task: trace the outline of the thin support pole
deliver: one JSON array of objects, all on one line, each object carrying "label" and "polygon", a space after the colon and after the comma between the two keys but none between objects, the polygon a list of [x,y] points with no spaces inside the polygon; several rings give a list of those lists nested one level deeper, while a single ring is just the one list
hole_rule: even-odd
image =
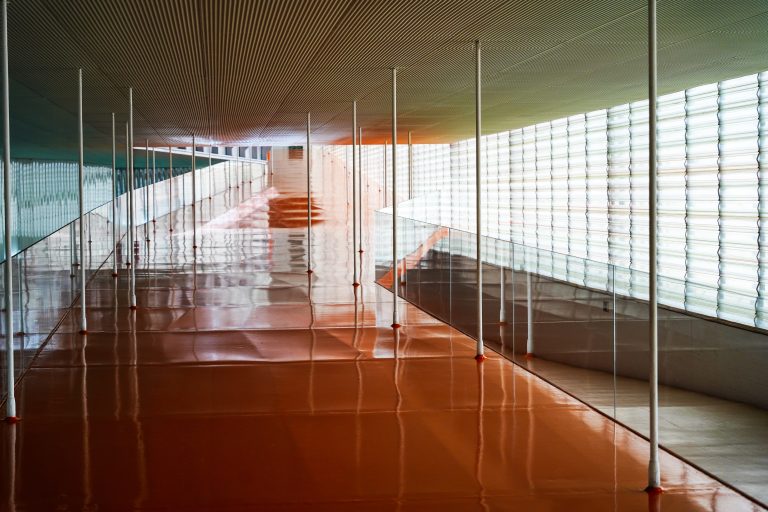
[{"label": "thin support pole", "polygon": [[392,326],[395,330],[400,327],[398,311],[398,300],[399,270],[397,252],[397,164],[397,69],[392,67],[392,110],[391,112],[392,146],[392,243],[393,299],[393,319]]},{"label": "thin support pole", "polygon": [[208,159],[208,167],[209,197],[208,195],[209,201],[212,200],[213,190],[213,183],[212,160],[212,146],[209,146]]},{"label": "thin support pole", "polygon": [[649,226],[649,368],[650,447],[647,490],[653,494],[661,491],[659,458],[658,405],[658,322],[657,291],[657,33],[656,0],[649,0],[648,21],[648,40],[649,126],[649,190],[648,194]]},{"label": "thin support pole", "polygon": [[126,200],[125,217],[127,230],[126,235],[126,243],[128,244],[126,254],[126,264],[129,268],[131,265],[131,246],[129,241],[131,240],[130,215],[130,191],[129,186],[130,148],[129,127],[129,123],[125,122],[125,155],[126,159],[125,180]]},{"label": "thin support pole", "polygon": [[82,69],[78,69],[78,74],[78,201],[79,211],[80,273],[80,327],[80,334],[87,334],[86,303],[86,272],[84,236],[85,238],[84,223],[84,163],[83,140],[83,114]]},{"label": "thin support pole", "polygon": [[358,248],[357,229],[357,116],[356,101],[353,101],[352,106],[352,236],[353,246],[352,250],[353,270],[353,287],[359,287],[358,274],[358,261],[357,252]]},{"label": "thin support pole", "polygon": [[363,205],[362,182],[363,167],[362,164],[362,127],[359,127],[358,148],[359,161],[358,166],[360,178],[358,181],[358,217],[359,221],[358,226],[359,253],[364,253],[363,246]]},{"label": "thin support pole", "polygon": [[312,274],[312,259],[311,255],[312,237],[311,191],[311,132],[311,116],[309,112],[307,112],[306,125],[306,155],[307,177],[307,273]]},{"label": "thin support pole", "polygon": [[145,140],[145,155],[144,178],[145,197],[144,206],[144,215],[145,241],[150,243],[149,230],[149,200],[150,196],[149,177],[149,151],[148,140]]},{"label": "thin support pole", "polygon": [[476,131],[475,137],[476,151],[476,231],[476,239],[477,309],[477,342],[475,359],[480,362],[486,359],[484,352],[483,327],[483,279],[482,256],[482,212],[481,179],[482,161],[481,138],[482,129],[481,106],[481,46],[480,41],[475,41],[476,63],[475,89],[476,97]]},{"label": "thin support pole", "polygon": [[533,323],[534,319],[533,302],[532,276],[531,272],[526,272],[526,282],[527,326],[526,356],[531,357],[534,353],[534,327]]},{"label": "thin support pole", "polygon": [[505,268],[502,264],[500,267],[500,297],[499,320],[499,324],[506,324],[506,275]]},{"label": "thin support pole", "polygon": [[6,364],[6,389],[7,393],[6,406],[6,422],[14,422],[18,420],[16,409],[14,356],[13,341],[13,301],[12,242],[11,231],[12,225],[11,192],[12,188],[11,175],[10,137],[9,92],[8,46],[8,29],[7,25],[8,17],[8,0],[2,0],[2,49],[3,121],[3,153],[4,245],[5,261],[4,268],[5,342]]},{"label": "thin support pole", "polygon": [[130,220],[129,223],[129,232],[128,255],[131,265],[129,285],[130,303],[130,308],[135,310],[137,306],[135,287],[136,283],[136,277],[135,273],[136,261],[133,254],[134,246],[137,242],[135,239],[135,228],[136,224],[135,217],[135,195],[134,191],[135,185],[134,150],[133,144],[134,140],[133,101],[132,88],[129,88],[129,128],[128,132],[129,176],[128,180]]},{"label": "thin support pole", "polygon": [[116,135],[115,114],[112,112],[112,181],[111,185],[112,193],[112,237],[113,253],[112,258],[113,262],[112,275],[114,277],[118,277],[117,249],[118,237],[118,224],[117,205],[116,182]]},{"label": "thin support pole", "polygon": [[168,147],[169,155],[169,218],[169,232],[173,232],[173,217],[171,214],[173,211],[173,154],[171,146]]},{"label": "thin support pole", "polygon": [[156,223],[157,210],[156,195],[156,150],[153,146],[152,153],[152,220],[153,224]]},{"label": "thin support pole", "polygon": [[387,206],[388,198],[387,162],[388,146],[388,141],[385,141],[384,145],[383,162],[383,181],[384,195],[383,206],[385,207]]},{"label": "thin support pole", "polygon": [[196,199],[196,154],[195,136],[193,133],[192,138],[191,174],[192,176],[192,197],[191,201],[192,211],[192,221],[193,233],[192,246],[194,252],[197,248],[197,242],[196,209],[195,205]]},{"label": "thin support pole", "polygon": [[408,196],[409,200],[413,198],[413,154],[412,137],[412,133],[409,129],[408,134]]}]

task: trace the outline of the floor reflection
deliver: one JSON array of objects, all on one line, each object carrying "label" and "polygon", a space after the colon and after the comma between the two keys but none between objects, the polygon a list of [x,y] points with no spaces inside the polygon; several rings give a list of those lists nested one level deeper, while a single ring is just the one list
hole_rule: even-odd
[{"label": "floor reflection", "polygon": [[750,502],[673,457],[663,454],[666,493],[653,503],[644,492],[647,445],[643,440],[496,354],[479,366],[474,360],[474,341],[412,306],[403,303],[403,329],[390,330],[391,296],[373,283],[373,249],[363,255],[365,283],[356,291],[352,286],[344,165],[326,156],[324,170],[312,184],[322,222],[313,226],[314,275],[306,276],[306,224],[286,227],[299,219],[304,164],[273,151],[276,179],[266,188],[214,197],[200,221],[200,251],[192,255],[190,217],[180,214],[158,220],[151,248],[142,247],[137,267],[139,310],[128,310],[125,271],[114,281],[107,271],[95,278],[89,296],[89,336],[79,336],[71,314],[41,353],[19,387],[20,425],[2,427],[2,501],[8,510],[94,509],[295,510],[661,510],[756,510]]}]

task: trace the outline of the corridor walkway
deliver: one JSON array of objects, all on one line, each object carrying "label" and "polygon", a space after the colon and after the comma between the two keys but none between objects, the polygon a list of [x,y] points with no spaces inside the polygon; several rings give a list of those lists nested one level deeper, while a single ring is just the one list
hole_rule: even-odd
[{"label": "corridor walkway", "polygon": [[362,284],[356,295],[351,284],[350,215],[345,196],[347,181],[342,163],[325,158],[314,180],[313,275],[306,275],[305,164],[277,151],[274,164],[275,174],[263,188],[257,182],[204,201],[200,208],[202,237],[197,258],[192,254],[190,209],[157,221],[148,250],[142,245],[137,271],[138,311],[128,310],[126,272],[113,282],[108,269],[98,274],[89,287],[89,335],[77,335],[76,314],[70,314],[38,356],[18,389],[21,424],[0,426],[1,510],[357,510],[523,510],[527,511],[760,510],[755,505],[666,453],[662,456],[665,493],[655,498],[645,495],[647,442],[494,353],[484,364],[475,363],[473,340],[411,306],[403,305],[403,329],[391,330],[391,295],[373,283],[373,224],[367,220]]}]

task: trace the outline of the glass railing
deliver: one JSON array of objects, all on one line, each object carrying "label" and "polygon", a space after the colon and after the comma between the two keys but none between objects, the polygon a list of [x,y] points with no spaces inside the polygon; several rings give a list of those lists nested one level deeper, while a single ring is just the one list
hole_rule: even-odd
[{"label": "glass railing", "polygon": [[[648,303],[637,296],[647,296],[647,273],[482,236],[483,272],[483,329],[486,346],[644,436],[648,429]],[[768,466],[768,456],[761,440],[768,437],[768,333],[666,306],[659,309],[661,440],[664,447],[746,493],[766,502],[765,486],[752,480],[750,468]],[[401,297],[473,338],[477,335],[476,296],[476,234],[408,218],[398,217],[398,259]],[[376,211],[376,277],[380,285],[392,289],[391,209]],[[684,281],[664,277],[664,290],[685,286]],[[722,450],[725,439],[740,440],[738,449]]]},{"label": "glass railing", "polygon": [[[79,297],[80,287],[79,256],[78,240],[79,220],[74,220],[60,225],[50,233],[35,240],[13,256],[13,311],[15,371],[17,378],[27,368],[37,352],[54,331],[67,332],[68,325],[59,326]],[[155,217],[159,218],[190,204],[192,195],[190,176],[177,176],[175,168],[172,189],[168,180],[156,183],[154,187],[135,189],[135,200],[137,233],[141,236],[140,226]],[[91,210],[84,215],[86,281],[90,290],[91,280],[100,268],[111,265],[112,245],[112,206],[110,201]],[[242,166],[238,169],[228,169],[225,162],[197,170],[196,197],[198,201],[249,181],[263,187],[266,168],[261,162]],[[117,216],[119,245],[117,254],[119,267],[124,268],[126,250],[124,246],[127,223],[127,196],[123,194],[117,197]],[[7,394],[4,364],[0,364],[0,403]],[[5,361],[5,343],[0,345],[0,361]],[[5,333],[4,316],[0,314],[0,333]],[[53,216],[45,222],[54,223],[58,217]],[[74,215],[69,211],[63,211],[60,215]],[[25,195],[31,203],[36,201]],[[0,273],[5,262],[0,264]]]}]

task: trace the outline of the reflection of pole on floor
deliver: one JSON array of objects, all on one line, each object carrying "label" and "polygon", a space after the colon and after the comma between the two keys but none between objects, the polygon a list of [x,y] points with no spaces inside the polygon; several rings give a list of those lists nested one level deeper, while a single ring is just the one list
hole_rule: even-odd
[{"label": "reflection of pole on floor", "polygon": [[84,165],[83,142],[83,107],[82,84],[82,69],[78,69],[78,196],[79,216],[80,222],[79,226],[80,276],[80,304],[81,308],[80,323],[80,333],[85,335],[87,331],[86,308],[86,266],[85,262],[84,225]]},{"label": "reflection of pole on floor", "polygon": [[650,448],[648,472],[648,491],[652,493],[661,492],[658,442],[658,334],[657,281],[657,35],[656,0],[648,0],[648,64],[649,104],[649,185],[648,200],[649,222],[649,350],[650,354],[649,383]]},{"label": "reflection of pole on floor", "polygon": [[129,169],[128,189],[129,193],[129,208],[130,212],[129,221],[129,234],[128,255],[131,265],[129,284],[130,308],[135,310],[137,306],[135,288],[135,273],[136,261],[133,254],[134,248],[134,244],[138,243],[135,230],[136,225],[135,216],[135,195],[134,191],[135,185],[134,150],[133,148],[134,138],[133,103],[132,88],[129,88],[129,135],[128,139]]},{"label": "reflection of pole on floor", "polygon": [[311,116],[309,112],[307,112],[306,125],[306,152],[307,188],[307,269],[307,273],[312,274],[312,259],[311,255],[312,241],[312,233],[311,190]]},{"label": "reflection of pole on floor", "polygon": [[117,208],[116,179],[116,137],[115,114],[112,112],[112,180],[111,184],[112,192],[112,230],[113,262],[112,277],[118,277],[117,258],[118,227]]},{"label": "reflection of pole on floor", "polygon": [[533,303],[532,278],[531,272],[526,272],[526,289],[527,295],[526,299],[527,309],[527,332],[526,355],[532,356],[534,351],[534,341],[533,318],[534,320]]},{"label": "reflection of pole on floor", "polygon": [[357,253],[358,242],[357,235],[357,148],[357,120],[356,101],[353,101],[352,106],[352,236],[353,246],[352,250],[353,270],[353,286],[359,286],[358,278]]},{"label": "reflection of pole on floor", "polygon": [[482,208],[481,185],[482,155],[481,146],[482,121],[481,112],[481,47],[479,41],[475,41],[475,56],[476,72],[475,76],[476,110],[476,132],[475,136],[476,154],[476,243],[477,305],[477,333],[476,360],[481,363],[486,357],[484,353],[483,326],[483,279],[482,256],[482,219],[481,212]]},{"label": "reflection of pole on floor", "polygon": [[396,329],[400,327],[398,313],[398,299],[399,269],[397,253],[397,227],[398,223],[397,216],[397,69],[392,67],[392,118],[391,122],[392,136],[392,242],[393,300],[393,320],[392,327]]},{"label": "reflection of pole on floor", "polygon": [[3,153],[4,243],[5,262],[4,267],[5,344],[6,362],[6,388],[7,392],[6,407],[6,421],[13,422],[17,420],[16,414],[14,357],[13,342],[13,296],[12,247],[11,228],[12,230],[11,189],[10,123],[9,108],[9,91],[7,9],[8,5],[7,0],[2,1],[2,49],[3,123]]}]

